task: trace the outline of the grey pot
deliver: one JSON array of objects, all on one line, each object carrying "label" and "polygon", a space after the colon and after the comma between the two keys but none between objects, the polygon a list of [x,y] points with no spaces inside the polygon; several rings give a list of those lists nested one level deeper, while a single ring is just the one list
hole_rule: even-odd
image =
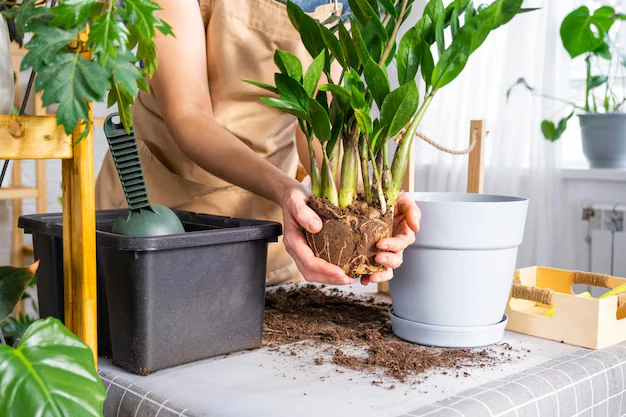
[{"label": "grey pot", "polygon": [[579,114],[579,119],[582,137],[583,152],[591,167],[594,168],[626,168],[626,114],[620,113],[590,114]]},{"label": "grey pot", "polygon": [[9,114],[12,109],[14,98],[14,87],[13,72],[11,48],[9,33],[7,23],[3,17],[0,17],[0,114]]}]

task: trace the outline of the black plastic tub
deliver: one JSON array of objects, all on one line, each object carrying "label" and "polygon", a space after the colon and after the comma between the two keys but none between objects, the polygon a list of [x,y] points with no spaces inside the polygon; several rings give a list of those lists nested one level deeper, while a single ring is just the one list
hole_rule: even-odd
[{"label": "black plastic tub", "polygon": [[[147,374],[157,370],[232,352],[259,347],[262,341],[267,244],[276,240],[282,233],[281,225],[273,222],[245,220],[176,211],[187,233],[176,235],[149,237],[129,237],[110,233],[114,220],[126,210],[96,212],[99,293],[106,297],[107,315],[99,305],[99,341],[106,344],[106,327],[110,330],[113,360],[120,366],[134,373]],[[21,216],[18,225],[33,234],[35,255],[41,262],[38,275],[40,306],[51,305],[63,309],[62,239],[62,214]],[[35,241],[46,242],[39,245]],[[108,324],[103,316],[108,316]]]}]

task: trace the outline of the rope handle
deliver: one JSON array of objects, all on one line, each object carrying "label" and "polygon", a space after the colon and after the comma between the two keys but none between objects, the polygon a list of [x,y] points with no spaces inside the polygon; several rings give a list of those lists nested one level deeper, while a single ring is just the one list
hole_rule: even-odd
[{"label": "rope handle", "polygon": [[[538,288],[538,287],[522,285],[519,281],[515,281],[511,289],[511,297],[531,301],[537,302],[542,304],[551,305],[551,301],[554,290],[547,288]],[[611,276],[605,274],[601,274],[581,271],[574,271],[572,279],[572,284],[583,284],[600,287],[609,288],[608,281]],[[626,293],[617,294],[618,302],[618,309],[626,307]]]},{"label": "rope handle", "polygon": [[[477,142],[477,134],[476,130],[471,132],[471,138],[470,145],[466,148],[462,150],[456,150],[446,147],[442,145],[425,135],[419,132],[416,132],[416,135],[427,143],[439,150],[446,153],[454,155],[463,155],[471,153],[475,147]],[[400,140],[406,132],[408,128],[407,124],[400,132],[396,137],[396,143]],[[486,135],[490,134],[487,130]]]}]

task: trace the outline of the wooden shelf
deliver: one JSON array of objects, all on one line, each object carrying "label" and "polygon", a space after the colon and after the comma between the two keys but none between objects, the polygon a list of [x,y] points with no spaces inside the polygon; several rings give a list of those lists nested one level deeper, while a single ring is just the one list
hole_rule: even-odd
[{"label": "wooden shelf", "polygon": [[38,197],[38,189],[35,187],[26,187],[18,186],[16,187],[10,186],[8,187],[0,188],[0,200],[12,200],[26,198],[34,198]]},{"label": "wooden shelf", "polygon": [[56,116],[22,116],[0,115],[0,159],[71,159],[73,155],[73,149],[71,137],[65,134],[63,128],[57,125]]}]

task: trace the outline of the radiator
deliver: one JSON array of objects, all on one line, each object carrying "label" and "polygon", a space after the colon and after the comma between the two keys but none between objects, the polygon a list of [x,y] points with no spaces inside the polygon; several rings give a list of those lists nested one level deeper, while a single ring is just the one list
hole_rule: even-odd
[{"label": "radiator", "polygon": [[[586,242],[589,248],[589,270],[593,272],[602,273],[620,277],[626,277],[626,233],[624,229],[624,218],[626,211],[626,203],[594,203],[586,205],[583,209],[583,219],[587,224]],[[597,296],[605,292],[598,288],[590,288],[592,295]]]}]

